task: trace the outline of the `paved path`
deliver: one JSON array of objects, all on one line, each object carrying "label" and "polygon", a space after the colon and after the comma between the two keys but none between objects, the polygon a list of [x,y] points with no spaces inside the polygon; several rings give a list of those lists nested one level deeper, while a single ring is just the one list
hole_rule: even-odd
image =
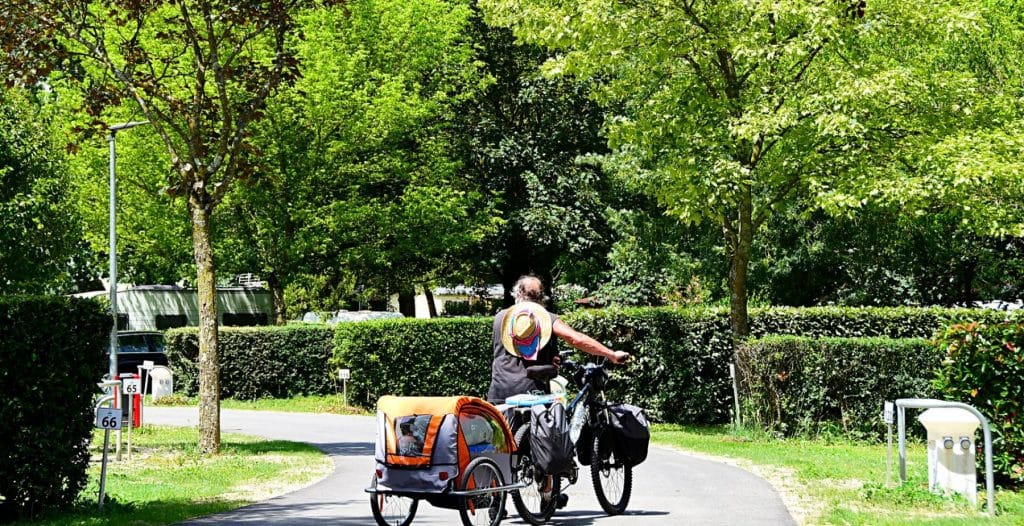
[{"label": "paved path", "polygon": [[[744,470],[721,463],[700,459],[667,449],[652,447],[646,462],[635,468],[633,493],[625,516],[607,517],[601,509],[590,485],[588,468],[582,468],[579,482],[567,491],[570,496],[568,507],[557,512],[551,523],[557,525],[723,525],[787,526],[796,524],[774,488],[764,480]],[[269,500],[227,512],[190,521],[184,524],[195,526],[320,525],[374,525],[367,494],[362,490],[367,486],[374,468],[373,453],[375,434],[374,418],[370,417],[232,410],[223,410],[221,431],[243,433],[275,439],[310,443],[332,457],[336,469],[332,474],[309,487]],[[147,423],[171,425],[197,425],[197,409],[149,407],[145,410]],[[458,511],[435,508],[424,502],[419,507],[413,525],[459,525]],[[501,524],[526,524],[517,517],[509,499],[510,517]]]}]

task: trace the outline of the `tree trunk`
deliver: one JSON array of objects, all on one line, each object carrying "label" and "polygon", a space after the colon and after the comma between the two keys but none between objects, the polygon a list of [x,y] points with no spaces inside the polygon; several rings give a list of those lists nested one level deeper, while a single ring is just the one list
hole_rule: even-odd
[{"label": "tree trunk", "polygon": [[270,272],[267,277],[267,283],[272,293],[273,301],[273,305],[276,325],[284,325],[286,322],[286,307],[284,295],[284,288],[276,272]]},{"label": "tree trunk", "polygon": [[425,298],[427,303],[428,311],[428,316],[431,318],[436,318],[438,315],[436,306],[434,302],[434,297],[430,286],[425,284],[423,287]]},{"label": "tree trunk", "polygon": [[753,235],[752,208],[751,196],[749,187],[744,187],[740,197],[738,216],[734,224],[736,229],[730,234],[727,233],[728,244],[727,251],[729,259],[729,269],[728,284],[730,292],[730,324],[734,349],[734,360],[739,346],[750,334],[748,312],[747,281]]},{"label": "tree trunk", "polygon": [[220,436],[220,422],[219,417],[220,401],[216,281],[215,270],[211,240],[210,210],[209,206],[198,206],[190,204],[192,219],[194,257],[196,262],[199,310],[199,451],[206,454],[215,454],[219,452]]},{"label": "tree trunk", "polygon": [[414,290],[403,290],[398,293],[399,312],[407,317],[415,317],[416,314],[415,309],[415,295]]}]

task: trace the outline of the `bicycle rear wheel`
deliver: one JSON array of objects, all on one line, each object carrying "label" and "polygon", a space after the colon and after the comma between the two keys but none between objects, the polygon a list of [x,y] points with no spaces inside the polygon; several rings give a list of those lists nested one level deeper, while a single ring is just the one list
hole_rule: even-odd
[{"label": "bicycle rear wheel", "polygon": [[524,483],[526,487],[512,492],[513,503],[518,513],[523,520],[533,525],[541,525],[549,521],[555,511],[561,483],[560,477],[552,477],[551,498],[545,501],[540,492],[548,477],[537,472],[531,458],[529,446],[529,425],[523,425],[516,431],[515,438],[519,459],[516,468],[515,475],[517,481]]},{"label": "bicycle rear wheel", "polygon": [[628,504],[631,495],[632,477],[632,468],[621,460],[616,454],[613,434],[605,430],[598,432],[595,428],[595,432],[592,448],[591,476],[595,493],[602,508],[608,515],[616,515],[624,512]]}]

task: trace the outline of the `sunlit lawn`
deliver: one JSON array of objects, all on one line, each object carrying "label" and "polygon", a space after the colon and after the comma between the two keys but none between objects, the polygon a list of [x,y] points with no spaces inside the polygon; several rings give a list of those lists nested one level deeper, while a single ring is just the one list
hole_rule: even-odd
[{"label": "sunlit lawn", "polygon": [[979,507],[974,507],[961,498],[948,498],[930,493],[927,488],[927,459],[924,444],[916,443],[908,446],[907,483],[898,486],[898,464],[894,447],[891,484],[886,484],[886,445],[834,440],[775,439],[754,433],[734,432],[728,427],[695,427],[660,425],[655,427],[653,438],[658,443],[713,456],[738,460],[739,465],[760,473],[778,486],[789,486],[771,478],[786,478],[796,482],[795,487],[785,487],[780,490],[807,501],[806,524],[855,525],[887,525],[966,526],[980,524],[1005,525],[1024,525],[1024,493],[1002,490],[996,493],[997,518],[989,519],[983,507],[985,501],[984,474],[979,472]]},{"label": "sunlit lawn", "polygon": [[98,460],[103,440],[102,432],[97,431],[93,440],[93,462],[90,468],[90,480],[79,505],[71,512],[37,521],[16,523],[26,525],[114,525],[129,524],[141,526],[170,524],[194,517],[236,508],[307,485],[329,473],[333,465],[327,457],[310,445],[229,434],[223,435],[220,454],[210,457],[197,454],[198,432],[192,428],[147,426],[133,432],[133,461],[128,461],[125,454],[120,462],[109,461],[106,488],[107,500],[102,513],[97,508],[100,467]]}]

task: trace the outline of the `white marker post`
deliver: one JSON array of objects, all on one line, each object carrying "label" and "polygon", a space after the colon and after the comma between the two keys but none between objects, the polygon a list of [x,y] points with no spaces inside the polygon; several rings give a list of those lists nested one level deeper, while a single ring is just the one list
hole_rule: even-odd
[{"label": "white marker post", "polygon": [[891,485],[892,452],[892,425],[894,421],[894,403],[890,401],[885,401],[884,404],[882,417],[887,427],[887,455],[886,486]]},{"label": "white marker post", "polygon": [[137,378],[124,378],[122,381],[122,393],[128,396],[127,400],[128,408],[128,428],[127,443],[128,461],[132,460],[132,430],[134,422],[133,414],[134,396],[139,393],[141,389],[140,380]]},{"label": "white marker post", "polygon": [[[110,430],[119,430],[121,426],[121,408],[109,407],[104,408],[100,407],[104,404],[113,401],[116,394],[113,394],[102,397],[97,403],[94,410],[96,416],[95,425],[97,428],[104,429],[104,440],[101,469],[101,474],[98,501],[98,508],[102,511],[105,495],[105,487],[108,457],[108,453],[110,434]],[[113,391],[116,393],[116,387]]]},{"label": "white marker post", "polygon": [[347,381],[350,377],[350,369],[338,369],[338,375],[343,384],[343,404],[347,407]]}]

